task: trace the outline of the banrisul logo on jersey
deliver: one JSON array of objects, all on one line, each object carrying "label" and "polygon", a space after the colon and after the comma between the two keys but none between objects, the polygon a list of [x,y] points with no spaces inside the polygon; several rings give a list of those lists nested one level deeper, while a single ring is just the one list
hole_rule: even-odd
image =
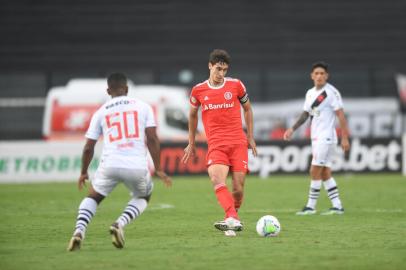
[{"label": "banrisul logo on jersey", "polygon": [[203,107],[203,111],[210,110],[225,109],[234,107],[234,102],[232,102],[230,103],[211,104],[205,104]]}]

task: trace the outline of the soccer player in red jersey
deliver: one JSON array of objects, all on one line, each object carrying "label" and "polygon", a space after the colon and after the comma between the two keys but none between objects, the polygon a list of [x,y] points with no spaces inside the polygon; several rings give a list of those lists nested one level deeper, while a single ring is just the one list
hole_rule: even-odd
[{"label": "soccer player in red jersey", "polygon": [[[248,172],[248,148],[252,149],[253,156],[257,156],[256,145],[253,136],[253,115],[251,105],[244,85],[240,80],[226,77],[230,62],[230,55],[224,50],[216,49],[210,54],[208,66],[210,73],[208,80],[194,86],[191,92],[190,99],[191,106],[189,116],[189,142],[182,160],[185,164],[195,153],[195,138],[198,121],[198,109],[202,107],[202,118],[208,143],[208,152],[206,158],[209,176],[214,188],[216,196],[225,213],[225,219],[214,224],[215,227],[230,236],[236,236],[235,231],[241,231],[243,226],[239,219],[238,212],[243,200],[243,192],[246,173]],[[232,194],[228,189],[226,183],[227,176],[230,171],[232,176]],[[244,116],[247,129],[247,136],[243,131],[241,116],[241,105],[244,111]]]}]

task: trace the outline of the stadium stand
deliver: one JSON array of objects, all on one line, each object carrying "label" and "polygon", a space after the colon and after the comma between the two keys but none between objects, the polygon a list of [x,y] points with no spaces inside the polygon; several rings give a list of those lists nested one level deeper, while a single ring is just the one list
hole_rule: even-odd
[{"label": "stadium stand", "polygon": [[[184,0],[170,1],[156,0],[84,1],[16,1],[6,0],[0,2],[0,31],[2,38],[0,42],[0,97],[6,105],[9,98],[32,98],[45,97],[47,90],[52,86],[65,84],[70,78],[85,77],[103,77],[110,72],[117,70],[124,71],[136,83],[192,84],[205,78],[207,74],[205,62],[210,51],[216,47],[228,49],[234,59],[230,74],[243,79],[249,90],[253,101],[273,101],[302,97],[305,89],[311,85],[308,75],[309,66],[316,60],[324,60],[332,64],[333,76],[331,80],[341,91],[344,96],[364,97],[397,96],[394,74],[401,71],[406,72],[406,36],[403,31],[406,27],[406,1],[394,0],[389,3],[377,0],[361,0],[348,2],[315,0],[311,1],[239,1],[190,1]],[[41,138],[42,106],[35,100],[29,107],[0,107],[1,120],[0,139]],[[179,72],[186,69],[191,70],[194,76],[191,82],[182,82],[179,78]]]}]

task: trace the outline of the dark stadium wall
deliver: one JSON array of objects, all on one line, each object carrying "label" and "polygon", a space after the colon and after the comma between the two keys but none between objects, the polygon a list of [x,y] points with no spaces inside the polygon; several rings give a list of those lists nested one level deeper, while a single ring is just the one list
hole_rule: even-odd
[{"label": "dark stadium wall", "polygon": [[[215,48],[228,49],[232,57],[232,65],[228,75],[241,78],[245,83],[253,101],[275,101],[303,97],[304,91],[312,85],[308,75],[310,65],[317,60],[325,60],[331,64],[331,81],[345,96],[397,96],[394,75],[398,72],[406,72],[406,36],[403,31],[406,27],[406,1],[394,0],[389,3],[377,0],[361,0],[348,2],[315,0],[309,1],[260,1],[256,3],[241,0],[233,1],[189,1],[185,0],[167,1],[160,0],[82,1],[57,1],[5,0],[0,3],[0,44],[0,98],[15,97],[44,97],[51,86],[65,85],[70,78],[87,77],[104,77],[112,71],[125,71],[135,83],[184,85],[190,86],[206,78],[208,53]],[[39,137],[40,131],[34,128],[22,133],[18,129],[11,133],[6,130],[0,130],[0,138]],[[41,118],[38,107],[28,110],[27,118],[37,125]]]}]

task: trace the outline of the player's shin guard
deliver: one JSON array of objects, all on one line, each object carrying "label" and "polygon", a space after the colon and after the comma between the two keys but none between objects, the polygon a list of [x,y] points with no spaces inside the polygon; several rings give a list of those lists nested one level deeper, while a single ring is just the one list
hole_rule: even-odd
[{"label": "player's shin guard", "polygon": [[239,219],[234,204],[234,200],[226,185],[224,184],[220,184],[215,186],[215,193],[218,201],[224,210],[226,218],[231,217]]},{"label": "player's shin guard", "polygon": [[121,215],[116,221],[118,223],[120,227],[124,227],[143,213],[147,206],[147,202],[145,199],[139,198],[132,198],[128,203],[126,207]]}]

